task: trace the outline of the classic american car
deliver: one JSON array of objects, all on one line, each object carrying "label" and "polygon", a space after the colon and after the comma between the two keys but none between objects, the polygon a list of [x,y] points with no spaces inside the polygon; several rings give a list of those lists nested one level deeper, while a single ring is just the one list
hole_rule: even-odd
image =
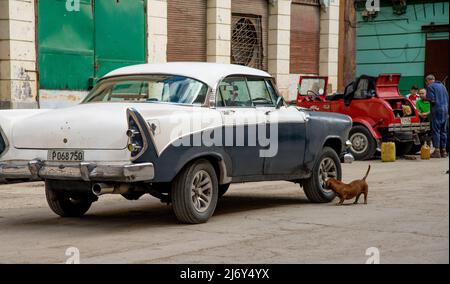
[{"label": "classic american car", "polygon": [[103,194],[120,194],[127,199],[135,200],[147,193],[171,204],[176,217],[183,223],[205,223],[214,212],[219,197],[225,193],[231,183],[282,180],[298,183],[302,186],[308,199],[313,202],[330,202],[336,196],[325,188],[324,183],[328,177],[341,178],[341,161],[352,161],[352,156],[346,153],[349,143],[347,139],[352,122],[348,116],[340,114],[316,112],[286,104],[278,92],[272,77],[266,72],[238,65],[187,62],[183,63],[148,64],[124,67],[111,72],[99,80],[96,86],[79,105],[61,109],[19,110],[0,110],[0,181],[12,182],[44,180],[46,196],[50,208],[61,217],[83,216],[94,202]]}]

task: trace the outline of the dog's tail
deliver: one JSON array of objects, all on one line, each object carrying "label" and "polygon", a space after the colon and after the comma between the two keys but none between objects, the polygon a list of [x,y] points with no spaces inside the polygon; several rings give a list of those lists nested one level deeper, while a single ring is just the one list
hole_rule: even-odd
[{"label": "dog's tail", "polygon": [[365,176],[361,179],[365,181],[370,171],[371,167],[369,164],[368,169],[365,175]]}]

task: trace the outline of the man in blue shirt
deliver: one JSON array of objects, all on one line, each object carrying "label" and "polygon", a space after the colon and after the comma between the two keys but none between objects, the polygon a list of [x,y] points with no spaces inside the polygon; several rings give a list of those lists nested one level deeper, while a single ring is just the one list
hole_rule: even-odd
[{"label": "man in blue shirt", "polygon": [[431,122],[433,145],[435,149],[436,149],[431,156],[433,158],[447,157],[446,147],[447,145],[448,114],[448,93],[444,85],[440,82],[435,80],[435,77],[432,75],[428,75],[425,80],[427,87],[427,99],[431,105],[431,116],[432,120]]}]

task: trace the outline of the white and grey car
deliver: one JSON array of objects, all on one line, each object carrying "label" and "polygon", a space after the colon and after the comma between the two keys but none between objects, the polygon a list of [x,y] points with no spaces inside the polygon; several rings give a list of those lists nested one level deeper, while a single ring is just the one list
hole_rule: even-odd
[{"label": "white and grey car", "polygon": [[182,223],[205,223],[214,212],[219,197],[225,193],[231,183],[282,180],[301,184],[310,202],[330,202],[335,194],[325,189],[324,182],[329,177],[341,178],[341,162],[353,158],[345,152],[349,144],[346,140],[352,123],[350,117],[338,114],[314,112],[285,104],[269,73],[238,65],[202,63],[168,63],[135,65],[118,69],[104,76],[80,104],[63,109],[13,110],[0,110],[0,181],[6,183],[12,182],[44,180],[48,204],[55,213],[64,217],[82,216],[102,194],[120,194],[128,199],[135,200],[148,193],[164,202],[171,203],[176,216]]}]

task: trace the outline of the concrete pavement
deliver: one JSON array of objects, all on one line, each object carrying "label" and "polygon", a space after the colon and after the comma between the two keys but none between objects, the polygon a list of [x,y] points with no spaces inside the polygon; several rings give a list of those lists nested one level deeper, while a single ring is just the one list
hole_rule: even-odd
[{"label": "concrete pavement", "polygon": [[309,204],[300,186],[286,182],[269,182],[232,185],[229,191],[220,201],[215,214],[207,224],[193,225],[178,224],[169,207],[148,195],[137,201],[128,201],[120,196],[103,196],[92,207],[84,218],[66,219],[58,217],[51,212],[46,203],[43,182],[0,186],[0,263],[63,263],[70,257],[65,255],[67,248],[75,247],[80,251],[80,263],[365,263],[368,258],[365,251],[370,247],[378,248],[380,263],[449,263],[449,189],[448,158],[426,161],[410,161],[402,160],[392,163],[383,163],[379,161],[359,162],[343,166],[344,182],[363,177],[369,163],[373,166],[368,178],[369,188],[368,205],[361,204],[357,205],[335,206],[336,201],[328,204]]}]

